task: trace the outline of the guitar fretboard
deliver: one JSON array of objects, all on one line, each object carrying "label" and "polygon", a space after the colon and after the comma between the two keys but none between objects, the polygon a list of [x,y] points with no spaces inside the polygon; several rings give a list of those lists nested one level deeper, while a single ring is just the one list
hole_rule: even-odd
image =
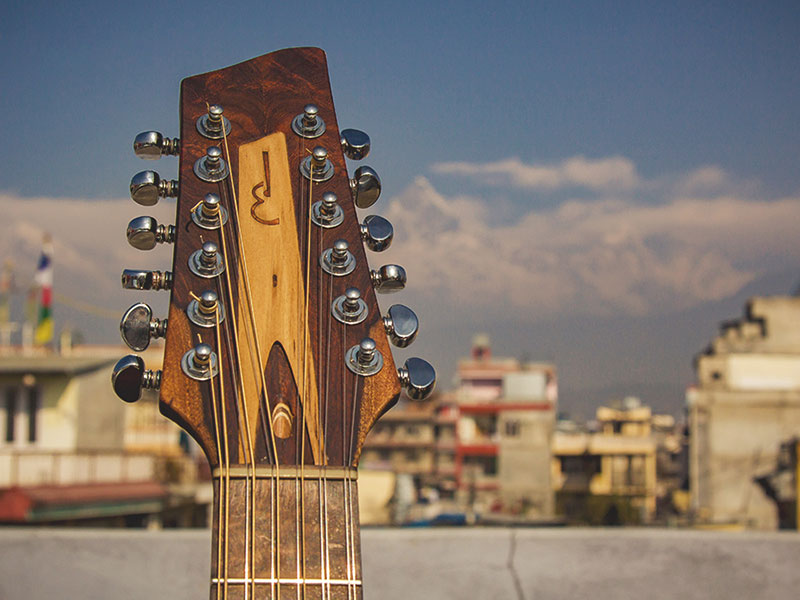
[{"label": "guitar fretboard", "polygon": [[291,467],[277,469],[262,466],[254,473],[242,464],[214,474],[215,495],[211,581],[211,600],[287,599],[352,600],[361,599],[361,561],[356,470],[347,468]]}]

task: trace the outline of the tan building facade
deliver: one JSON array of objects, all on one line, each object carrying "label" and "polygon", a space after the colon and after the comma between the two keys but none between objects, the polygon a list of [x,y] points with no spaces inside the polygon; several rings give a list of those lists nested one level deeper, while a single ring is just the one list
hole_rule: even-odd
[{"label": "tan building facade", "polygon": [[760,529],[775,529],[778,524],[777,506],[756,480],[775,471],[781,445],[800,434],[800,296],[756,297],[749,301],[743,318],[721,324],[719,334],[696,360],[697,385],[689,389],[686,397],[690,428],[690,478],[692,510],[697,521],[715,524],[731,524]]}]

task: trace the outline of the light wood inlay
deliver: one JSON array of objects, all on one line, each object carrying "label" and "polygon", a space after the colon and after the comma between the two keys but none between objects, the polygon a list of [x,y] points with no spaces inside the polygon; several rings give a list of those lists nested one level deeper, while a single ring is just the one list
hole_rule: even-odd
[{"label": "light wood inlay", "polygon": [[[250,279],[240,272],[239,297],[244,299],[248,296],[244,286],[249,282],[252,305],[258,308],[255,320],[263,364],[258,365],[250,319],[246,302],[240,302],[237,316],[240,330],[248,334],[238,337],[248,413],[258,415],[262,376],[270,349],[276,340],[282,345],[290,363],[305,414],[305,422],[314,462],[320,465],[322,457],[318,409],[317,381],[306,309],[305,266],[301,259],[285,134],[278,132],[239,147],[238,222]],[[250,421],[251,434],[255,440],[258,420],[254,418]],[[300,428],[302,421],[294,415],[294,426]]]}]

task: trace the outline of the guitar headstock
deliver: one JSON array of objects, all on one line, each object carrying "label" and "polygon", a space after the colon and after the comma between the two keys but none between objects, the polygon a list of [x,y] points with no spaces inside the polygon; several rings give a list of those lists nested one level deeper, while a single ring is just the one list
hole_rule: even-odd
[{"label": "guitar headstock", "polygon": [[375,293],[397,291],[405,285],[405,271],[395,264],[370,270],[364,246],[379,252],[391,243],[392,227],[384,218],[372,214],[359,223],[355,207],[368,208],[380,194],[380,180],[372,169],[363,165],[349,178],[344,155],[359,161],[369,152],[369,137],[356,130],[338,130],[324,52],[313,47],[279,51],[220,70],[184,79],[181,86],[181,136],[172,140],[152,131],[138,135],[133,146],[142,158],[179,155],[179,182],[165,180],[150,170],[135,175],[131,183],[131,195],[139,204],[152,205],[161,197],[177,196],[175,226],[160,225],[148,216],[132,220],[127,239],[137,248],[148,249],[160,242],[175,243],[172,272],[125,270],[122,285],[134,289],[171,289],[168,321],[154,319],[146,304],[132,305],[121,321],[123,338],[133,350],[144,350],[152,337],[165,337],[164,372],[146,371],[139,357],[127,356],[116,366],[113,381],[116,392],[127,402],[137,399],[142,387],[160,387],[161,411],[188,431],[198,442],[214,467],[224,453],[232,462],[355,466],[366,434],[380,415],[395,403],[403,386],[415,400],[429,395],[436,381],[432,366],[420,359],[409,359],[401,370],[396,369],[388,341],[406,347],[416,336],[417,318],[409,308],[394,304],[383,317]]}]

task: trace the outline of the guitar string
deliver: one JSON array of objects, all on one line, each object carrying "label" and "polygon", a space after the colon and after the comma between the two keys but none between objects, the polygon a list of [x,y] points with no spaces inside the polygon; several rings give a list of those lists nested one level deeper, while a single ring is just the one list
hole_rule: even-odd
[{"label": "guitar string", "polygon": [[[353,577],[350,559],[350,550],[349,543],[350,539],[349,532],[350,525],[347,507],[347,483],[343,479],[342,486],[343,508],[345,527],[345,548],[346,566],[347,594],[348,600],[352,597],[352,588],[351,584]],[[349,453],[347,450],[347,415],[345,398],[347,397],[347,374],[348,370],[344,364],[341,369],[342,371],[342,464],[349,467]],[[347,329],[345,325],[342,325],[342,349],[341,356],[346,356],[347,344]]]},{"label": "guitar string", "polygon": [[[216,587],[216,598],[219,599],[221,595],[221,587],[222,583],[220,577],[222,566],[222,536],[223,514],[223,502],[219,495],[222,491],[221,480],[218,485],[218,503],[217,526],[217,563],[216,572],[217,576]],[[215,439],[217,450],[217,463],[223,466],[223,471],[229,472],[229,464],[222,458],[223,450],[221,443],[219,416],[218,411],[214,388],[213,371],[210,385],[212,410],[215,434]],[[218,314],[218,309],[214,311],[217,318],[217,327],[219,327]],[[190,293],[194,299],[199,302],[199,298],[191,292]],[[217,377],[221,379],[221,375],[218,371]]]},{"label": "guitar string", "polygon": [[[298,408],[302,413],[295,450],[295,462],[299,462],[299,468],[295,473],[295,534],[295,559],[296,575],[298,582],[302,582],[302,576],[301,555],[304,523],[303,514],[305,436],[306,432],[306,403],[304,383],[305,379],[305,344],[302,348],[303,355],[301,367],[303,371],[297,383]],[[300,200],[298,213],[298,249],[302,266],[304,260],[308,264],[308,254],[303,255],[305,229],[303,225],[305,192],[305,182],[302,174],[298,171],[296,175],[300,192],[299,196]],[[305,295],[297,296],[298,309],[302,315],[297,324],[298,329],[296,339],[305,340],[302,330],[306,324],[306,315],[303,304]],[[297,140],[301,158],[305,156],[308,151],[305,144],[305,138]],[[301,584],[297,584],[295,597],[299,600],[301,596]],[[311,192],[311,180],[309,180],[309,195]],[[308,288],[308,279],[302,281]]]},{"label": "guitar string", "polygon": [[[328,280],[328,302],[325,306],[320,305],[320,324],[322,323],[323,315],[327,318],[328,332],[325,343],[326,354],[325,361],[325,394],[319,393],[320,397],[323,401],[323,408],[319,409],[323,415],[323,434],[322,439],[328,440],[328,422],[329,398],[328,393],[330,389],[331,326],[333,321],[330,310],[333,299],[333,277],[325,278],[322,269],[319,269],[319,287],[322,288],[324,279]],[[330,580],[331,576],[330,557],[328,534],[328,483],[327,470],[319,480],[320,493],[320,571],[324,579],[329,582],[326,585],[329,600],[331,596],[331,587]],[[323,234],[324,230],[320,229],[318,253],[322,253]],[[324,464],[328,465],[328,456],[326,452]],[[320,348],[319,356],[322,357],[322,349]],[[318,336],[321,342],[323,336]]]},{"label": "guitar string", "polygon": [[[353,504],[354,491],[352,479],[349,477],[345,483],[348,491],[347,498],[347,514],[349,514],[350,526],[349,534],[350,538],[350,544],[349,544],[352,560],[352,570],[353,592],[354,599],[358,596],[358,591],[355,585],[357,565],[355,530],[356,525]],[[348,465],[352,465],[355,458],[353,452],[356,427],[356,404],[359,382],[363,380],[357,376],[353,376],[353,394],[351,406],[351,418],[350,437],[348,445]]]},{"label": "guitar string", "polygon": [[[224,386],[222,362],[219,353],[217,358],[218,366],[218,376],[220,388],[220,407],[222,415],[223,425],[225,468],[225,473],[224,477],[226,482],[225,489],[225,569],[224,575],[225,579],[224,588],[225,592],[224,597],[227,600],[228,584],[227,560],[229,532],[230,474],[230,465],[229,444],[227,430],[227,419],[225,413],[225,408],[221,403],[224,398]],[[218,353],[222,350],[221,349],[219,313],[219,299],[215,310],[216,334]],[[214,386],[212,381],[211,389],[212,391],[212,403],[214,407],[215,419],[216,422],[216,400],[214,397]],[[217,436],[217,443],[219,443],[219,436]]]},{"label": "guitar string", "polygon": [[[246,393],[244,387],[244,377],[238,345],[240,339],[236,324],[236,318],[234,312],[234,294],[230,276],[230,263],[227,250],[226,235],[226,226],[220,221],[220,237],[225,276],[224,281],[227,285],[228,303],[231,312],[230,323],[233,341],[231,349],[236,358],[235,363],[238,369],[238,382],[241,393],[237,398],[239,433],[245,450],[243,456],[247,474],[245,482],[245,525],[244,598],[248,599],[248,593],[252,598],[252,590],[248,580],[248,574],[252,578],[251,567],[252,556],[250,549],[254,528],[251,528],[251,520],[254,521],[255,503],[255,465],[247,405]],[[226,158],[230,161],[226,142]],[[232,233],[235,237],[238,233],[230,227]],[[222,190],[227,191],[223,183]],[[236,208],[234,200],[232,208]]]},{"label": "guitar string", "polygon": [[[308,200],[303,212],[306,220],[306,265],[303,316],[303,356],[302,397],[304,407],[309,400],[308,395],[308,371],[309,367],[308,352],[308,338],[309,330],[308,315],[311,281],[311,209],[314,185],[313,166],[310,165],[308,184]],[[306,558],[305,527],[305,479],[304,475],[305,461],[305,448],[306,412],[304,409],[303,418],[301,456],[301,496],[300,500],[301,522],[303,599],[306,595]],[[325,450],[324,440],[318,439],[318,451],[320,455],[317,460],[321,460]],[[317,424],[321,416],[317,414]]]},{"label": "guitar string", "polygon": [[[275,546],[275,553],[271,552],[271,571],[274,567],[272,580],[277,582],[277,599],[280,600],[280,513],[279,492],[278,488],[280,484],[279,463],[274,427],[267,427],[263,420],[261,425],[269,430],[270,444],[267,448],[268,453],[272,453],[272,461],[275,471],[275,482],[270,487],[271,498],[270,507],[270,528],[272,533],[272,524],[275,523],[275,533],[272,537],[271,544]],[[239,263],[242,268],[247,307],[255,347],[262,390],[265,401],[265,408],[269,408],[266,383],[261,348],[254,313],[246,255],[242,238],[238,229],[234,234],[239,251]],[[253,562],[252,576],[255,580],[255,496],[256,478],[254,457],[251,444],[250,448],[253,473],[253,482],[252,491],[253,509],[251,547],[251,555]],[[229,177],[232,204],[231,211],[238,215],[238,205],[235,187]],[[223,127],[223,138],[225,153],[229,164],[231,163],[227,135]],[[246,403],[243,398],[247,431],[249,440],[250,434]],[[226,268],[227,279],[230,293],[233,294],[230,282],[229,269]],[[231,317],[232,328],[236,331],[235,319]]]},{"label": "guitar string", "polygon": [[[320,544],[320,581],[325,581],[324,529],[323,510],[323,500],[322,469],[320,469],[317,480],[317,492]],[[322,433],[321,428],[326,419],[326,414],[323,407],[324,397],[322,387],[323,377],[317,377],[318,423],[320,430],[320,436]],[[317,302],[317,323],[318,331],[321,330],[323,319],[324,307],[322,302]],[[317,269],[317,289],[320,296],[324,283],[321,269]],[[317,357],[321,359],[322,355],[322,336],[317,334]],[[317,230],[317,256],[322,244],[323,230]],[[324,582],[321,586],[321,600],[325,600],[326,587]],[[323,453],[322,462],[322,468],[326,467],[326,453]],[[320,373],[326,366],[320,363]],[[326,368],[325,377],[328,372]]]}]

